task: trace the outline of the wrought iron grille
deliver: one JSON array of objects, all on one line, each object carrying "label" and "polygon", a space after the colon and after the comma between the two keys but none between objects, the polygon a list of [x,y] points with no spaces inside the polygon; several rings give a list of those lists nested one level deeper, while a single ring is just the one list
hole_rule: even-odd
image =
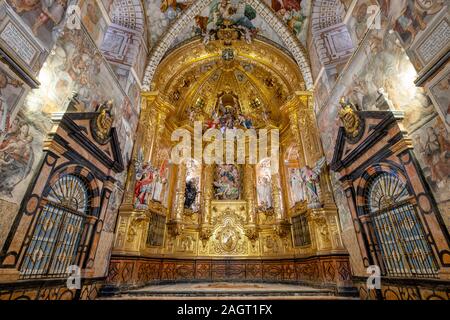
[{"label": "wrought iron grille", "polygon": [[47,201],[39,215],[36,223],[20,269],[22,278],[61,277],[67,275],[69,266],[77,264],[78,253],[87,215],[89,210],[90,200],[88,189],[84,183],[79,177],[72,175],[65,175],[60,178],[51,188],[47,197]]},{"label": "wrought iron grille", "polygon": [[375,235],[380,248],[382,258],[388,275],[395,276],[436,277],[437,275],[438,267],[430,245],[426,238],[423,226],[417,214],[416,208],[409,201],[410,196],[405,184],[393,174],[382,173],[369,182],[369,186],[367,195],[368,201],[368,210],[370,214]]},{"label": "wrought iron grille", "polygon": [[306,216],[301,214],[292,218],[292,224],[294,241],[294,245],[297,246],[306,246],[311,244],[311,240],[308,222]]},{"label": "wrought iron grille", "polygon": [[148,231],[147,236],[147,245],[150,246],[162,246],[163,244],[164,235],[165,227],[166,217],[155,213],[153,213],[150,218]]}]

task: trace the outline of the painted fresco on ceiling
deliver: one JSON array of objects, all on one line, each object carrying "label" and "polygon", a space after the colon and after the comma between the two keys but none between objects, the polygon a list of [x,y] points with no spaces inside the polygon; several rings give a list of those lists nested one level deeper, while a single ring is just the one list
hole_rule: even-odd
[{"label": "painted fresco on ceiling", "polygon": [[247,5],[242,0],[214,0],[210,5],[203,9],[199,15],[195,16],[193,21],[189,23],[173,42],[172,47],[195,36],[201,36],[207,34],[209,31],[214,30],[223,25],[224,19],[232,20],[234,24],[248,30],[250,36],[260,35],[282,46],[282,42],[279,36],[273,30],[256,12],[251,6]]},{"label": "painted fresco on ceiling", "polygon": [[75,91],[78,95],[81,110],[92,111],[98,103],[108,100],[113,99],[115,105],[121,105],[125,96],[120,90],[117,81],[110,74],[110,69],[100,53],[85,33],[81,31],[68,31],[58,40],[53,53],[47,60],[40,72],[39,77],[42,89],[33,90],[31,94],[27,97],[26,106],[28,113],[37,119],[42,118],[40,122],[43,127],[41,131],[46,133],[50,128],[51,124],[48,116],[50,113],[63,111],[65,102]]},{"label": "painted fresco on ceiling", "polygon": [[48,49],[50,49],[61,30],[60,25],[63,21],[67,5],[67,0],[54,1],[52,0],[48,1],[38,0],[8,0],[8,2],[23,20],[31,29],[32,33],[43,42]]},{"label": "painted fresco on ceiling", "polygon": [[101,0],[103,6],[108,14],[111,12],[112,6],[114,2],[114,0]]},{"label": "painted fresco on ceiling", "polygon": [[[243,0],[213,0],[210,5],[203,9],[201,13],[194,18],[183,30],[172,44],[172,47],[195,36],[204,35],[207,31],[220,25],[226,15],[237,24],[251,30],[253,35],[257,34],[283,46],[283,42],[273,29],[258,15],[252,7],[244,4]],[[303,44],[306,44],[306,39],[311,8],[311,0],[263,0],[288,26]],[[191,1],[179,3],[167,6],[162,4],[160,0],[149,0],[148,4],[148,8],[161,8],[156,10],[148,10],[149,21],[152,37],[151,42],[153,46],[167,28],[170,23],[179,16],[183,9],[189,5]],[[165,11],[161,9],[163,7]]]},{"label": "painted fresco on ceiling", "polygon": [[264,0],[272,9],[286,24],[298,38],[303,44],[306,44],[306,39],[307,35],[309,18],[311,9],[311,0]]},{"label": "painted fresco on ceiling", "polygon": [[168,28],[171,23],[178,18],[182,11],[194,2],[191,0],[147,0],[147,10],[148,24],[150,39],[151,46],[154,46],[158,40]]},{"label": "painted fresco on ceiling", "polygon": [[247,40],[258,33],[258,30],[252,22],[256,17],[256,12],[251,6],[240,0],[222,0],[218,1],[213,1],[209,6],[209,11],[208,18],[205,24],[197,24],[197,27],[201,28],[202,34],[210,34],[210,32],[224,27],[228,23],[238,29],[243,31]]},{"label": "painted fresco on ceiling", "polygon": [[369,14],[370,10],[370,5],[378,5],[377,0],[360,0],[357,1],[349,18],[347,24],[353,43],[355,47],[361,42],[364,36],[368,30],[370,23],[369,19],[373,19],[373,15]]}]

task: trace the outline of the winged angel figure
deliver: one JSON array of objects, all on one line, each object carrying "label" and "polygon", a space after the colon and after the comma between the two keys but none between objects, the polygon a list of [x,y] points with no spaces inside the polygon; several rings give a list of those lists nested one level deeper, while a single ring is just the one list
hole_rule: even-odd
[{"label": "winged angel figure", "polygon": [[326,162],[325,156],[318,160],[313,168],[306,166],[301,169],[301,176],[303,180],[306,187],[308,204],[309,208],[321,208],[320,195],[320,174]]}]

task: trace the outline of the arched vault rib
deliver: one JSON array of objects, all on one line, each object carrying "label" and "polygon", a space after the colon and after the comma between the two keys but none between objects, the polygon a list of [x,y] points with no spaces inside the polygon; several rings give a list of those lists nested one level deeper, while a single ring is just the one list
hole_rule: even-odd
[{"label": "arched vault rib", "polygon": [[[294,58],[298,65],[304,79],[306,88],[311,91],[313,87],[313,81],[308,60],[305,52],[301,43],[284,23],[266,4],[259,0],[245,0],[246,3],[252,6],[261,17],[278,35]],[[172,24],[158,43],[152,52],[144,74],[143,87],[143,91],[149,91],[154,74],[161,60],[175,39],[195,16],[200,14],[203,9],[211,3],[211,0],[198,0],[183,11],[180,17]]]}]

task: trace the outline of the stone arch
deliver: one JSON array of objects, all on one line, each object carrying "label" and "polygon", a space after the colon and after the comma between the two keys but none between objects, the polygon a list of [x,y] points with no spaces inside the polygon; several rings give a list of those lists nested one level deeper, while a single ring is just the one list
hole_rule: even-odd
[{"label": "stone arch", "polygon": [[[262,18],[279,36],[288,50],[292,55],[297,63],[304,79],[306,88],[311,91],[313,87],[313,81],[308,58],[302,45],[292,32],[280,18],[266,4],[259,0],[244,0],[247,4],[251,5]],[[192,19],[202,11],[205,7],[211,3],[211,0],[198,0],[184,10],[180,17],[172,24],[157,44],[154,49],[151,55],[145,71],[142,90],[146,91],[150,90],[151,82],[157,67],[172,43],[177,36],[188,24]]]},{"label": "stone arch", "polygon": [[145,16],[143,6],[139,0],[115,0],[112,5],[111,9],[110,14],[111,21],[115,24],[137,31],[144,32],[145,22]]}]

